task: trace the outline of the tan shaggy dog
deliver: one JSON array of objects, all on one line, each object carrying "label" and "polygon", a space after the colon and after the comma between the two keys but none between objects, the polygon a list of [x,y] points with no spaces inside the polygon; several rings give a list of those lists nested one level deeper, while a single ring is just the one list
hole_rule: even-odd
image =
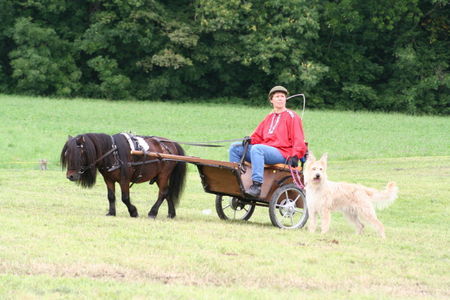
[{"label": "tan shaggy dog", "polygon": [[392,204],[397,197],[398,189],[395,182],[389,182],[385,190],[380,191],[357,184],[329,181],[327,177],[327,154],[323,155],[318,161],[310,151],[304,172],[306,195],[306,199],[309,217],[309,223],[308,228],[310,232],[315,232],[317,224],[317,214],[321,215],[321,232],[324,233],[328,232],[330,224],[331,212],[337,210],[342,211],[349,221],[355,225],[358,233],[362,234],[364,226],[361,220],[364,220],[373,225],[383,239],[385,237],[384,226],[377,218],[374,206],[379,209],[385,208]]}]

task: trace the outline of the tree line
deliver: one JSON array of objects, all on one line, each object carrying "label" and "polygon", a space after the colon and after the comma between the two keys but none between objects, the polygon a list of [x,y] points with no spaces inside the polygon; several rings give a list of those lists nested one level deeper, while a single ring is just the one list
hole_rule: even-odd
[{"label": "tree line", "polygon": [[450,4],[445,0],[198,0],[87,0],[81,1],[59,0],[0,0],[0,92],[65,97],[89,97],[113,99],[170,100],[188,100],[220,98],[226,101],[233,99],[252,104],[263,103],[269,89],[275,85],[285,85],[290,91],[306,93],[309,107],[317,108],[405,112],[412,114],[450,114]]}]

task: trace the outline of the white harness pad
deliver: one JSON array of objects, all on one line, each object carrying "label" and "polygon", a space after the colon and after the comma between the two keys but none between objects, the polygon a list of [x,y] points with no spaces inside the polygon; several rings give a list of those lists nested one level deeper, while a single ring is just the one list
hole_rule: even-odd
[{"label": "white harness pad", "polygon": [[149,146],[148,144],[142,137],[131,135],[127,133],[120,133],[126,137],[132,151],[133,150],[139,150],[148,151],[150,147]]}]

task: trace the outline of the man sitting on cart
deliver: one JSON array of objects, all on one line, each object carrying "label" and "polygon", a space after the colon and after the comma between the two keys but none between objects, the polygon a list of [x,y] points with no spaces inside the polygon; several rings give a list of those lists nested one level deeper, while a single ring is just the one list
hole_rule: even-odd
[{"label": "man sitting on cart", "polygon": [[[252,197],[259,197],[263,181],[264,169],[264,164],[269,164],[286,163],[297,168],[299,158],[303,158],[307,149],[305,143],[302,122],[301,118],[293,111],[286,108],[286,104],[288,93],[287,89],[282,86],[275,86],[269,91],[268,98],[273,107],[273,111],[265,117],[263,121],[258,125],[250,137],[245,137],[242,143],[238,142],[231,145],[229,153],[229,160],[232,162],[240,162],[246,148],[245,160],[251,162],[252,166],[252,184],[248,190],[246,190],[246,194]],[[245,146],[248,142],[248,148]]]}]

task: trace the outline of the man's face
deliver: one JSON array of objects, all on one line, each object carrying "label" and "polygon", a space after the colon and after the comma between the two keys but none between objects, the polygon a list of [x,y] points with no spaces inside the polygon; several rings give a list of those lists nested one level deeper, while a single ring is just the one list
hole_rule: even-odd
[{"label": "man's face", "polygon": [[286,94],[282,92],[277,92],[273,94],[272,97],[270,101],[273,105],[274,109],[284,109],[286,106]]}]

